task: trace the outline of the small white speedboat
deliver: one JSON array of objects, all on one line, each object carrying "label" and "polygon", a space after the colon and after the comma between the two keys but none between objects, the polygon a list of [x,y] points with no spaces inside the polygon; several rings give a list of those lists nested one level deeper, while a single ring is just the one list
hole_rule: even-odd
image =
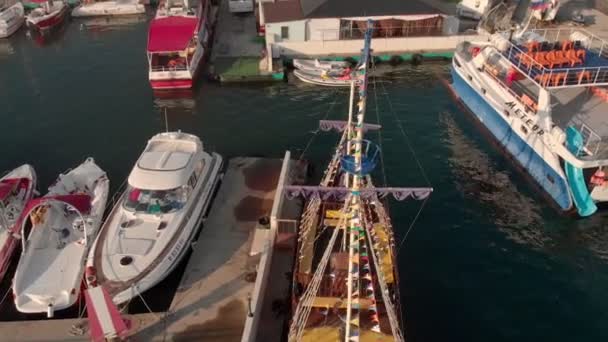
[{"label": "small white speedboat", "polygon": [[86,279],[89,286],[103,286],[113,298],[114,303],[119,304],[126,302],[154,286],[169,275],[186,253],[201,224],[203,215],[210,204],[214,190],[220,178],[222,158],[219,154],[204,151],[202,142],[196,136],[180,132],[169,132],[155,135],[150,140],[128,177],[128,185],[107,218],[87,260]]},{"label": "small white speedboat", "polygon": [[[23,240],[21,257],[13,281],[13,290],[14,300],[17,310],[24,313],[41,313],[46,312],[49,317],[56,311],[68,308],[74,304],[79,297],[83,279],[86,256],[99,230],[103,217],[109,190],[109,181],[104,171],[96,165],[91,157],[76,168],[60,175],[44,197],[32,200],[28,203],[20,221]],[[29,235],[26,234],[27,219],[28,214],[32,223]]]},{"label": "small white speedboat", "polygon": [[24,21],[25,16],[24,7],[22,3],[16,0],[10,0],[0,4],[0,38],[7,38],[15,32],[20,28]]},{"label": "small white speedboat", "polygon": [[294,75],[302,81],[307,83],[325,86],[338,87],[346,87],[350,86],[352,79],[349,71],[345,74],[344,72],[337,73],[327,72],[328,73],[320,72],[313,73],[311,72],[306,72],[299,70],[294,70]]},{"label": "small white speedboat", "polygon": [[295,68],[300,70],[305,71],[319,72],[323,70],[342,70],[350,66],[350,63],[346,61],[321,61],[317,59],[293,59],[293,64]]},{"label": "small white speedboat", "polygon": [[72,16],[75,17],[108,16],[128,15],[141,14],[145,13],[145,6],[137,0],[113,0],[109,1],[102,1],[94,2],[88,1],[79,5],[72,10]]},{"label": "small white speedboat", "polygon": [[17,223],[27,203],[31,200],[35,193],[36,183],[36,174],[32,166],[25,164],[9,172],[0,179],[0,281],[2,280],[7,270],[19,240],[20,227],[17,227]]}]

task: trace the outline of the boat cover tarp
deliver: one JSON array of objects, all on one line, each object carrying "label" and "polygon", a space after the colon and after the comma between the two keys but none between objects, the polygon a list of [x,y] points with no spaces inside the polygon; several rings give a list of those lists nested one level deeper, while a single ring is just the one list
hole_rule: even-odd
[{"label": "boat cover tarp", "polygon": [[12,228],[17,230],[22,228],[21,227],[26,217],[29,215],[32,210],[46,202],[53,201],[60,201],[70,205],[81,213],[88,213],[91,209],[91,196],[84,194],[72,194],[68,195],[59,195],[47,196],[31,200],[27,204],[17,222]]},{"label": "boat cover tarp", "polygon": [[185,50],[188,46],[195,33],[197,26],[197,18],[193,17],[173,16],[155,19],[154,19],[150,25],[148,36],[148,52],[172,52]]},{"label": "boat cover tarp", "polygon": [[101,286],[89,288],[84,292],[89,323],[91,340],[95,342],[100,342],[116,338],[124,339],[128,331],[127,325],[121,316],[116,306],[105,289]]}]

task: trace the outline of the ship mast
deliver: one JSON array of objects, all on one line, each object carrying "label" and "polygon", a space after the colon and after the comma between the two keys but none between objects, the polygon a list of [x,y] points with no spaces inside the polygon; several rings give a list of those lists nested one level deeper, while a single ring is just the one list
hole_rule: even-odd
[{"label": "ship mast", "polygon": [[[319,186],[305,185],[284,185],[283,190],[287,198],[301,197],[308,199],[300,228],[302,232],[298,238],[302,246],[321,248],[323,254],[310,278],[298,300],[290,325],[288,340],[292,342],[301,341],[306,334],[305,341],[315,341],[321,331],[316,329],[325,326],[334,329],[339,325],[340,340],[347,342],[359,342],[362,333],[389,336],[381,330],[379,314],[389,324],[394,341],[404,341],[400,323],[389,287],[380,261],[387,256],[392,258],[389,242],[379,242],[376,227],[386,230],[392,229],[380,200],[389,195],[399,201],[407,199],[423,200],[431,194],[433,188],[377,187],[373,186],[370,175],[376,164],[380,148],[364,138],[364,131],[380,129],[380,125],[364,123],[368,81],[368,67],[371,57],[372,20],[368,20],[368,27],[365,34],[364,46],[359,63],[351,75],[351,96],[348,121],[321,120],[319,128],[324,131],[337,130],[343,134],[333,157]],[[320,304],[327,300],[327,294],[319,295],[319,290],[326,276],[326,272],[339,232],[343,232],[341,250],[348,248],[348,260],[346,286],[346,295],[332,296],[328,299],[336,301],[332,307]],[[343,203],[339,222],[334,226],[323,223],[325,227],[333,226],[333,233],[327,243],[316,243],[316,234],[309,235],[310,229],[316,229],[317,217],[324,218],[326,213],[321,211],[322,202],[334,199]],[[314,320],[309,320],[311,309],[320,307],[326,308],[326,315],[332,310],[342,322],[325,322],[320,325]],[[341,171],[344,178],[338,185],[329,181]],[[300,249],[300,258],[314,256],[312,250],[306,251]],[[383,311],[379,312],[377,299],[381,300]]]},{"label": "ship mast", "polygon": [[[349,146],[354,145],[353,153],[355,168],[350,186],[350,198],[349,213],[350,219],[348,231],[349,241],[348,275],[347,284],[347,301],[345,342],[359,341],[360,331],[360,320],[359,313],[361,292],[360,265],[360,239],[365,243],[365,231],[363,227],[360,191],[361,187],[362,153],[362,147],[364,132],[364,122],[366,106],[367,84],[368,79],[367,68],[369,63],[371,39],[373,27],[373,22],[368,20],[364,41],[364,46],[358,66],[353,73],[353,78],[357,78],[359,100],[357,106],[356,124],[354,128],[355,136],[351,143],[352,136],[348,135]],[[347,149],[348,154],[352,152]]]}]

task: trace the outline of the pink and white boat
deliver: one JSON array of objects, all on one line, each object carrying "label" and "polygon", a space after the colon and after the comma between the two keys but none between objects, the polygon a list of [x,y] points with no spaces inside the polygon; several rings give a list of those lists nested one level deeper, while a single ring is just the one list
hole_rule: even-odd
[{"label": "pink and white boat", "polygon": [[20,227],[17,227],[17,223],[27,203],[31,200],[34,195],[36,184],[36,174],[34,170],[31,166],[26,164],[19,167],[8,173],[0,179],[0,282],[7,270],[19,240]]},{"label": "pink and white boat", "polygon": [[149,28],[147,54],[149,65],[149,80],[153,89],[184,89],[191,88],[196,77],[200,70],[203,58],[207,49],[211,26],[209,21],[210,15],[210,0],[201,0],[197,9],[192,8],[187,0],[165,0],[160,3],[156,16],[152,21]]},{"label": "pink and white boat", "polygon": [[42,31],[48,30],[62,23],[65,19],[68,13],[69,7],[67,3],[63,1],[47,1],[37,8],[32,10],[26,17],[26,22],[29,27]]}]

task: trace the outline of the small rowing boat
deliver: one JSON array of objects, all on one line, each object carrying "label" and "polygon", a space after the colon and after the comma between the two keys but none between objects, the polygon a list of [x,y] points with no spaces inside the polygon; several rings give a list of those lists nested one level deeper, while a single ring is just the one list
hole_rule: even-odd
[{"label": "small rowing boat", "polygon": [[294,59],[293,64],[295,68],[304,71],[308,71],[319,72],[323,70],[342,70],[348,67],[350,67],[350,63],[346,61],[321,61],[317,59]]},{"label": "small rowing boat", "polygon": [[294,70],[294,75],[302,81],[307,83],[325,86],[338,87],[345,87],[349,86],[352,80],[351,76],[351,72],[349,67],[342,72],[338,72],[325,71],[319,72],[305,72],[301,70]]}]

